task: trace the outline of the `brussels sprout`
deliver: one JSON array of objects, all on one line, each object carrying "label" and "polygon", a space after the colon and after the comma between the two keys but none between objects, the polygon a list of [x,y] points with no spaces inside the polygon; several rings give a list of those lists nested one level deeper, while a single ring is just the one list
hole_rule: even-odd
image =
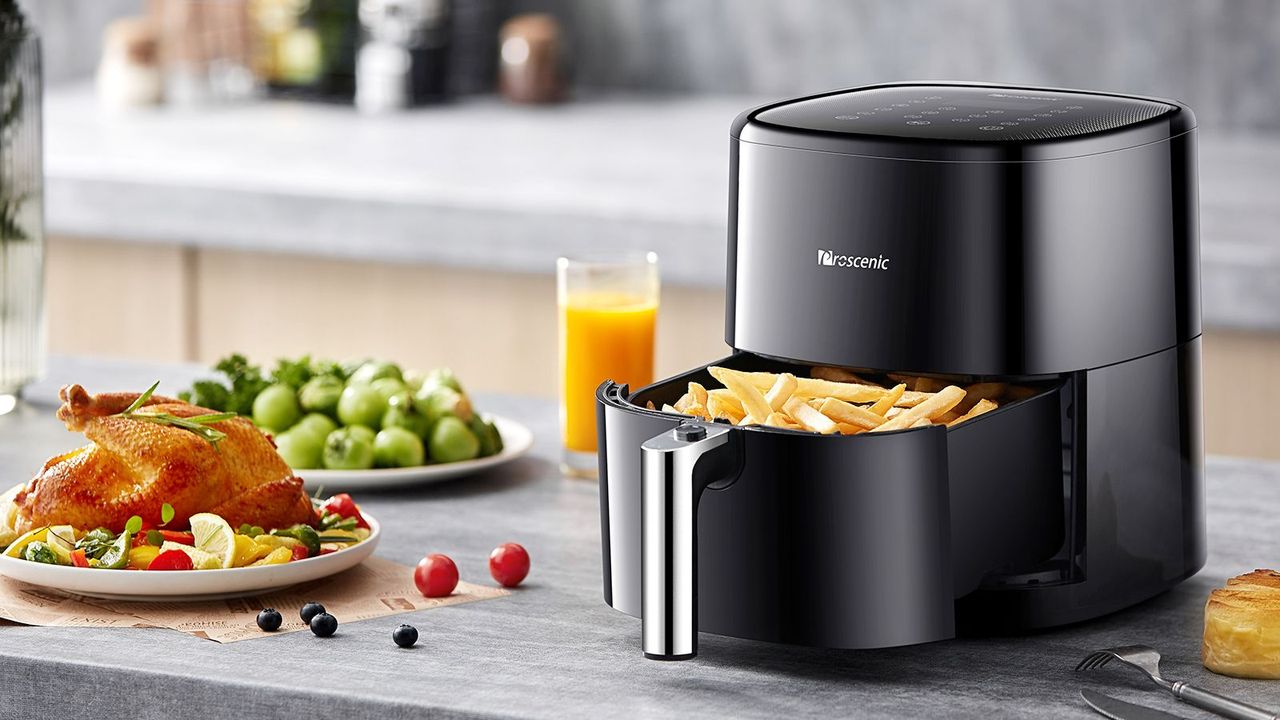
[{"label": "brussels sprout", "polygon": [[429,442],[429,452],[434,461],[445,463],[476,458],[479,451],[479,441],[476,436],[460,418],[452,416],[445,416],[435,423],[432,429]]},{"label": "brussels sprout", "polygon": [[403,381],[402,373],[399,367],[393,363],[381,361],[368,361],[363,364],[350,375],[349,384],[369,384],[376,380],[383,378],[392,378]]},{"label": "brussels sprout", "polygon": [[414,406],[430,423],[434,424],[440,419],[447,416],[454,416],[465,422],[469,422],[474,414],[468,397],[452,388],[444,386],[424,386],[414,398]]},{"label": "brussels sprout", "polygon": [[369,385],[386,403],[394,395],[407,391],[407,386],[401,381],[395,378],[385,377],[373,381]]},{"label": "brussels sprout", "polygon": [[388,403],[388,408],[382,419],[381,426],[384,430],[391,428],[403,428],[412,432],[421,438],[425,438],[430,428],[430,423],[427,418],[417,411],[408,392],[404,392],[391,397]]},{"label": "brussels sprout", "polygon": [[375,431],[368,427],[363,425],[353,425],[345,428],[354,436],[369,443],[373,443],[375,439]]},{"label": "brussels sprout", "polygon": [[330,432],[338,428],[337,423],[328,416],[320,413],[310,413],[302,418],[289,432],[301,432],[315,436],[321,444]]},{"label": "brussels sprout", "polygon": [[[327,436],[322,453],[322,462],[325,468],[345,470],[364,470],[374,466],[374,442],[373,433],[368,428],[348,427],[335,430]],[[367,438],[360,430],[370,433]]]},{"label": "brussels sprout", "polygon": [[349,384],[342,392],[338,405],[338,418],[344,425],[364,425],[377,428],[387,408],[387,403],[379,393],[367,385],[355,384]]},{"label": "brussels sprout", "polygon": [[474,415],[468,426],[479,440],[479,457],[486,457],[501,452],[503,446],[501,437],[493,423],[484,420],[478,415]]},{"label": "brussels sprout", "polygon": [[338,402],[344,388],[344,384],[339,378],[329,375],[325,375],[312,378],[299,389],[298,398],[302,410],[312,413],[323,413],[331,416],[336,414]]},{"label": "brussels sprout", "polygon": [[274,438],[278,453],[292,469],[310,469],[322,467],[322,456],[327,435],[316,434],[307,429],[299,426],[278,435]]},{"label": "brussels sprout", "polygon": [[437,368],[427,373],[420,387],[447,387],[452,389],[459,393],[464,392],[453,371],[449,368]]},{"label": "brussels sprout", "polygon": [[423,465],[425,458],[425,451],[423,443],[419,436],[412,431],[399,427],[391,427],[381,431],[376,435],[374,447],[375,465],[379,467],[409,467]]},{"label": "brussels sprout", "polygon": [[257,425],[276,431],[283,431],[297,422],[301,414],[294,388],[288,385],[276,384],[266,388],[253,400],[253,420]]},{"label": "brussels sprout", "polygon": [[28,561],[47,564],[60,564],[54,550],[46,543],[42,541],[34,541],[27,544],[23,551],[23,558]]},{"label": "brussels sprout", "polygon": [[424,372],[414,369],[410,369],[403,372],[403,379],[406,386],[410,392],[416,392],[422,388],[425,382],[427,376]]}]

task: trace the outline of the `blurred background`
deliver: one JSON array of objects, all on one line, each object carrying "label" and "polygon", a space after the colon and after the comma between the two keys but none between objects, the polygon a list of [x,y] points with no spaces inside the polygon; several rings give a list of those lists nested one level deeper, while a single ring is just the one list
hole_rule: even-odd
[{"label": "blurred background", "polygon": [[26,0],[24,6],[43,37],[47,333],[51,353],[209,363],[235,350],[263,362],[280,355],[381,356],[415,366],[451,365],[475,390],[556,395],[555,257],[602,248],[654,250],[661,258],[663,284],[656,371],[660,377],[722,356],[728,128],[736,113],[766,100],[853,85],[903,79],[961,79],[1038,84],[1174,97],[1191,105],[1200,121],[1206,440],[1210,453],[1280,457],[1275,431],[1280,403],[1280,214],[1280,4],[1271,0],[1080,0],[1066,4],[1001,0],[152,0]]}]

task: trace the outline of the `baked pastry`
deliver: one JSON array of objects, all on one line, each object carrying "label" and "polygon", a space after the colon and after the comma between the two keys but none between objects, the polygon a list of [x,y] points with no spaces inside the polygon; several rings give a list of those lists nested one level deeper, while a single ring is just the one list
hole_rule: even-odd
[{"label": "baked pastry", "polygon": [[1219,674],[1245,678],[1280,679],[1280,572],[1260,569],[1228,580],[1226,588],[1213,589],[1206,604],[1202,650],[1203,665],[1208,669]]},{"label": "baked pastry", "polygon": [[[176,511],[170,526],[183,528],[190,515],[206,511],[222,516],[233,528],[245,523],[272,529],[316,521],[315,512],[297,477],[279,455],[269,438],[245,417],[230,418],[208,425],[226,435],[216,444],[187,429],[121,415],[139,396],[138,392],[91,395],[77,384],[61,388],[62,405],[56,413],[70,431],[83,432],[90,444],[49,459],[38,474],[13,496],[9,520],[17,533],[48,524],[67,524],[84,529],[103,527],[119,532],[133,514],[154,525],[160,525],[162,504],[169,503]],[[137,413],[164,413],[181,418],[211,414],[209,410],[167,397],[151,396]]]}]

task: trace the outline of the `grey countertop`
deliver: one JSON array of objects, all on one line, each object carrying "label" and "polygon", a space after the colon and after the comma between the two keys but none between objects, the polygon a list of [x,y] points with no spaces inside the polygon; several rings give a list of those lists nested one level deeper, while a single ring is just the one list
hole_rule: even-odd
[{"label": "grey countertop", "polygon": [[[1084,686],[1195,718],[1211,717],[1155,692],[1132,672],[1110,667],[1082,677],[1071,669],[1092,648],[1147,642],[1164,651],[1166,675],[1280,708],[1280,683],[1216,677],[1198,663],[1202,608],[1208,591],[1229,576],[1276,562],[1276,538],[1280,536],[1280,464],[1214,458],[1208,467],[1209,559],[1203,572],[1161,597],[1097,621],[1028,636],[967,639],[881,651],[838,651],[772,645],[704,635],[699,658],[681,664],[642,660],[638,645],[639,621],[607,608],[601,599],[597,492],[594,483],[565,479],[556,470],[556,412],[549,401],[488,396],[481,405],[529,424],[537,439],[533,454],[504,468],[447,484],[358,497],[384,524],[386,536],[376,554],[409,565],[430,550],[450,553],[467,579],[486,582],[485,557],[494,544],[514,539],[526,545],[534,561],[529,581],[507,598],[344,625],[336,637],[322,642],[305,633],[220,645],[168,630],[57,629],[0,625],[0,719],[42,717],[145,720],[152,718],[385,718],[826,717],[1090,717],[1076,693]],[[170,391],[190,380],[199,369],[54,358],[48,380],[30,390],[33,402],[0,419],[0,486],[24,480],[49,456],[78,442],[51,417],[56,386],[74,380],[93,390],[142,387],[159,377]],[[400,622],[413,622],[423,634],[419,649],[405,653],[392,646],[388,633]]]},{"label": "grey countertop", "polygon": [[[78,236],[530,272],[551,272],[556,256],[585,252],[601,246],[656,250],[663,259],[665,279],[678,284],[720,286],[724,280],[729,124],[740,111],[761,102],[761,98],[609,96],[550,107],[509,106],[492,99],[478,99],[386,117],[362,117],[347,107],[281,102],[194,109],[164,108],[112,114],[98,106],[88,85],[51,88],[46,95],[47,218],[51,232]],[[1207,132],[1201,142],[1203,302],[1207,325],[1280,330],[1280,137],[1219,137]]]}]

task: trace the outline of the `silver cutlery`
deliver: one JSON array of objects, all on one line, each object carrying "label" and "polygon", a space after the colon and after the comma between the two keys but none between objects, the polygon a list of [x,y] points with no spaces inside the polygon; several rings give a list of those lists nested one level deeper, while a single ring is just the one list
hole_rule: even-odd
[{"label": "silver cutlery", "polygon": [[1190,685],[1184,681],[1170,681],[1163,678],[1159,671],[1160,653],[1153,648],[1147,646],[1135,645],[1099,650],[1089,655],[1076,667],[1076,671],[1096,669],[1116,659],[1147,674],[1153,682],[1171,693],[1179,700],[1234,720],[1280,720],[1280,715],[1230,698],[1226,696]]},{"label": "silver cutlery", "polygon": [[1083,700],[1092,708],[1099,713],[1113,720],[1186,720],[1186,718],[1153,708],[1127,702],[1098,693],[1088,689],[1084,689],[1079,692]]}]

